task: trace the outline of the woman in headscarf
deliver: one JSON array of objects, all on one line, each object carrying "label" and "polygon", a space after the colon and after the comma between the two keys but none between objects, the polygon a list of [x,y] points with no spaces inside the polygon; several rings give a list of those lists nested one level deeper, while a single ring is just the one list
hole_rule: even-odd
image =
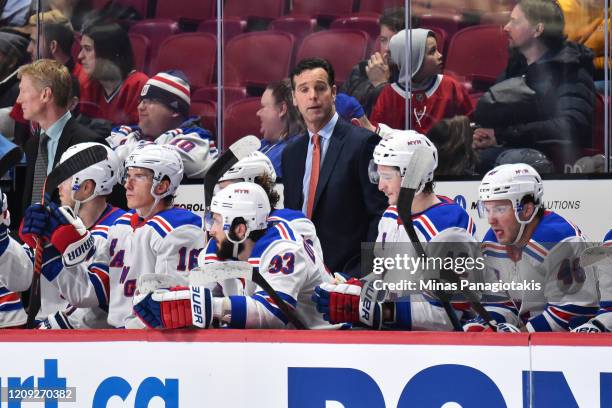
[{"label": "woman in headscarf", "polygon": [[[437,42],[433,32],[425,29],[412,29],[410,34],[412,47],[410,67],[406,66],[407,41],[407,31],[403,30],[394,35],[390,42],[390,52],[392,61],[399,67],[399,76],[397,82],[388,85],[382,90],[374,107],[370,119],[374,126],[383,123],[394,129],[406,129],[405,115],[406,95],[411,95],[411,110],[409,114],[411,121],[411,128],[422,134],[426,134],[432,126],[440,120],[458,115],[470,115],[473,109],[473,105],[466,91],[457,80],[441,73],[442,67],[442,56],[437,47]],[[408,72],[411,72],[411,81],[408,81]]]}]

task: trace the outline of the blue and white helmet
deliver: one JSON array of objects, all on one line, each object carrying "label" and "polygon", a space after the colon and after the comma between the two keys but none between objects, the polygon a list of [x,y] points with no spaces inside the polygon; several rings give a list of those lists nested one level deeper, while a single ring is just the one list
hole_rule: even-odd
[{"label": "blue and white helmet", "polygon": [[413,130],[394,130],[385,136],[374,149],[372,162],[370,162],[369,173],[371,182],[378,183],[377,165],[381,165],[398,167],[400,171],[400,176],[404,177],[408,166],[412,157],[415,153],[432,155],[434,160],[431,163],[431,167],[425,172],[418,189],[417,192],[421,192],[424,188],[425,184],[433,180],[434,172],[437,167],[438,161],[438,154],[437,149],[433,143],[425,136]]},{"label": "blue and white helmet", "polygon": [[[128,168],[133,167],[149,169],[153,172],[153,183],[151,189],[151,194],[156,198],[160,199],[170,195],[174,195],[180,184],[183,177],[183,173],[184,169],[181,157],[173,146],[153,144],[143,144],[137,146],[127,157],[124,164],[124,177]],[[159,196],[155,192],[155,188],[166,176],[170,181],[170,185],[167,191]]]},{"label": "blue and white helmet", "polygon": [[221,182],[231,180],[237,180],[250,182],[254,182],[255,178],[265,174],[269,176],[273,182],[276,180],[276,173],[273,165],[270,159],[263,153],[258,151],[254,151],[239,161],[227,171],[218,181]]},{"label": "blue and white helmet", "polygon": [[105,148],[107,152],[107,158],[77,173],[72,177],[71,188],[72,199],[74,200],[74,193],[79,190],[81,184],[87,180],[92,180],[95,184],[95,189],[93,195],[80,202],[82,203],[86,202],[97,196],[103,196],[111,194],[113,188],[119,181],[120,165],[120,161],[114,151],[108,147],[102,144],[93,142],[86,142],[74,145],[70,147],[61,155],[59,163],[63,163],[71,157],[90,147],[97,146],[101,146]]},{"label": "blue and white helmet", "polygon": [[[219,214],[222,218],[223,224],[223,228],[229,240],[236,244],[244,241],[248,235],[250,231],[261,230],[267,228],[267,219],[270,213],[271,209],[268,197],[264,189],[260,186],[254,183],[244,182],[239,182],[230,185],[220,191],[213,196],[210,209],[210,212]],[[235,242],[229,237],[229,233],[234,220],[239,217],[245,220],[247,231],[244,239],[239,242]]]}]

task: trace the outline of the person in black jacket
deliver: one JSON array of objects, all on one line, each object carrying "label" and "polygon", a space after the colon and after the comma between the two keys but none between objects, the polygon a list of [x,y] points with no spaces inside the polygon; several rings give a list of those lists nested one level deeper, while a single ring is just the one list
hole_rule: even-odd
[{"label": "person in black jacket", "polygon": [[[21,103],[25,119],[39,124],[40,132],[27,140],[24,145],[24,150],[27,160],[24,179],[22,181],[23,191],[22,208],[28,207],[31,203],[40,202],[41,196],[40,185],[36,185],[37,179],[44,178],[58,162],[60,157],[70,146],[84,142],[96,142],[107,144],[104,138],[77,123],[68,109],[71,93],[71,77],[67,68],[55,60],[47,59],[41,59],[20,68],[19,74],[20,80],[18,102]],[[45,152],[47,159],[42,168],[40,164],[39,152]],[[37,167],[41,168],[42,174],[37,175]],[[20,221],[18,216],[15,222]]]},{"label": "person in black jacket", "polygon": [[582,45],[566,41],[563,14],[557,3],[549,0],[521,0],[512,12],[510,21],[504,28],[509,37],[511,55],[507,67],[498,79],[498,83],[509,78],[524,76],[527,86],[536,92],[529,109],[525,109],[516,123],[507,123],[507,117],[502,117],[502,111],[508,112],[501,105],[497,116],[495,109],[487,109],[487,115],[482,115],[477,105],[475,117],[481,127],[474,131],[474,147],[480,150],[480,156],[483,168],[492,167],[497,155],[506,148],[515,147],[533,148],[542,151],[554,162],[558,170],[562,170],[564,165],[576,159],[577,148],[589,146],[591,139],[595,97],[593,79],[593,53]]},{"label": "person in black jacket", "polygon": [[385,10],[379,19],[380,29],[380,49],[369,58],[360,62],[354,66],[348,78],[340,88],[340,92],[345,93],[356,98],[363,107],[367,116],[369,116],[380,92],[387,83],[391,83],[397,80],[398,70],[390,61],[389,42],[392,36],[405,28],[404,13],[404,7],[399,7]]}]

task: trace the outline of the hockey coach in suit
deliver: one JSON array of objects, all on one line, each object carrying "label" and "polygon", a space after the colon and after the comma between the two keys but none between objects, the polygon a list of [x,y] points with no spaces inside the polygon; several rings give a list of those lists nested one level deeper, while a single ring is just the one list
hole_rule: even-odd
[{"label": "hockey coach in suit", "polygon": [[362,242],[372,242],[376,240],[378,222],[386,206],[386,198],[369,179],[368,166],[379,137],[370,131],[354,126],[338,116],[334,107],[336,92],[333,67],[328,61],[314,58],[300,61],[291,73],[294,101],[306,123],[307,133],[293,139],[285,149],[282,158],[282,167],[284,178],[284,207],[303,211],[313,222],[322,245],[325,263],[332,272],[341,271],[360,277],[360,254]]},{"label": "hockey coach in suit", "polygon": [[40,59],[21,68],[19,73],[20,81],[18,101],[22,106],[25,119],[39,124],[40,130],[37,135],[30,137],[24,144],[27,161],[25,175],[22,204],[23,208],[29,207],[30,203],[41,202],[42,184],[46,176],[58,162],[61,156],[70,146],[83,142],[96,142],[107,144],[103,138],[87,128],[77,123],[70,113],[69,106],[72,98],[71,93],[71,77],[67,68],[55,60],[47,59]]}]

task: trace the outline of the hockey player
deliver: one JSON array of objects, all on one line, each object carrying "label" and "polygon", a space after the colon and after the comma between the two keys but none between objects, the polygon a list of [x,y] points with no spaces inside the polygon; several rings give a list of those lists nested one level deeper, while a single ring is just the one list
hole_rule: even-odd
[{"label": "hockey player", "polygon": [[[485,236],[482,245],[488,271],[495,275],[491,280],[514,284],[517,288],[506,292],[509,301],[485,304],[486,308],[497,323],[502,323],[510,331],[526,330],[531,332],[538,331],[567,331],[569,320],[577,316],[592,316],[597,310],[597,295],[593,268],[581,268],[578,257],[587,246],[586,240],[579,228],[556,213],[547,210],[542,206],[543,185],[540,175],[529,165],[518,163],[498,166],[485,175],[479,187],[479,215],[486,218],[491,227]],[[477,320],[464,325],[465,331],[481,331],[486,329],[486,324]]]},{"label": "hockey player", "polygon": [[217,157],[218,153],[211,133],[200,127],[197,117],[189,117],[190,101],[190,86],[183,72],[176,70],[174,71],[161,72],[150,78],[142,89],[138,111],[139,122],[137,126],[126,125],[115,128],[107,139],[111,147],[115,149],[121,159],[125,159],[132,150],[140,143],[154,142],[158,144],[169,144],[175,147],[183,159],[185,176],[189,178],[202,178]]},{"label": "hockey player", "polygon": [[[31,270],[32,264],[25,250],[9,234],[8,228],[10,224],[10,216],[7,207],[7,199],[5,194],[0,191],[0,271],[2,275],[2,284],[0,284],[0,328],[16,328],[21,326],[26,323],[27,317],[24,311],[19,294],[14,292],[26,290],[29,286],[30,282],[23,278],[23,271]],[[12,288],[13,292],[9,291],[8,287]],[[13,270],[15,273],[6,273]]]},{"label": "hockey player", "polygon": [[[241,182],[230,185],[218,193],[212,198],[211,210],[213,214],[212,224],[207,227],[218,248],[217,254],[220,262],[235,258],[246,261],[258,270],[279,295],[297,314],[308,328],[331,328],[316,311],[310,299],[315,286],[319,285],[329,278],[325,272],[316,267],[314,253],[307,250],[301,237],[287,224],[282,221],[274,224],[267,223],[271,205],[263,188],[253,183]],[[193,286],[158,290],[134,298],[134,312],[151,328],[173,328],[193,326],[208,328],[214,319],[233,328],[288,328],[288,319],[264,291],[258,290],[251,296],[235,296],[212,298],[210,288]],[[200,305],[191,302],[191,296],[199,294],[202,300]]]},{"label": "hockey player", "polygon": [[[239,161],[226,172],[219,180],[218,189],[222,189],[234,183],[246,181],[255,183],[261,186],[266,193],[272,209],[268,218],[269,223],[285,222],[304,239],[305,244],[315,251],[317,266],[324,270],[322,247],[316,233],[316,229],[313,223],[301,211],[289,209],[276,209],[280,199],[275,187],[276,173],[271,160],[263,153],[256,151]],[[256,285],[240,280],[228,280],[221,283],[224,295],[237,294],[253,294],[252,288]],[[210,240],[205,250],[199,260],[200,265],[217,261],[217,245],[215,240]]]},{"label": "hockey player", "polygon": [[[595,317],[589,321],[573,329],[572,332],[587,333],[591,333],[612,332],[612,265],[609,263],[597,266],[598,279],[600,298],[600,308]],[[605,235],[602,246],[612,248],[612,229]]]},{"label": "hockey player", "polygon": [[[105,251],[108,229],[125,211],[109,204],[107,200],[119,178],[120,163],[115,153],[106,146],[96,143],[81,143],[71,147],[60,157],[60,164],[84,150],[95,145],[103,146],[107,151],[107,158],[79,172],[59,185],[59,194],[62,210],[58,209],[54,203],[49,205],[57,216],[49,219],[52,215],[38,203],[27,210],[24,225],[31,224],[29,219],[47,220],[46,226],[44,222],[22,228],[22,237],[30,246],[35,245],[30,234],[52,237],[50,224],[55,223],[61,225],[71,219],[76,223],[82,222],[83,227],[88,231],[93,239],[95,248]],[[106,297],[108,290],[108,265],[87,263],[88,269],[83,271],[83,279],[90,280],[98,299],[99,307],[77,309],[66,302],[57,288],[60,284],[53,280],[70,279],[70,272],[62,275],[60,262],[53,262],[42,269],[45,279],[41,281],[41,310],[39,316],[48,316],[43,322],[42,328],[106,328],[107,310],[108,301]],[[63,244],[58,243],[57,233],[55,241],[58,245],[57,251],[64,253]],[[45,251],[45,259],[53,253],[60,255],[48,247]],[[31,271],[27,276],[31,282]],[[72,266],[79,262],[71,261]]]},{"label": "hockey player", "polygon": [[[100,298],[108,298],[108,324],[114,327],[143,327],[135,322],[131,314],[132,301],[138,277],[145,273],[154,273],[172,276],[173,281],[186,283],[186,273],[197,263],[197,257],[203,246],[202,222],[200,217],[186,210],[172,207],[172,202],[183,175],[182,161],[176,150],[168,146],[152,144],[139,146],[126,158],[123,179],[130,211],[118,218],[108,230],[105,248],[98,248],[88,270],[95,273],[96,268],[108,270],[109,282],[105,293],[98,293],[101,288],[81,278],[84,274],[65,268],[53,280],[64,297],[75,307],[102,306]],[[45,268],[57,268],[58,257],[48,264]],[[84,268],[81,264],[75,268]]]},{"label": "hockey player", "polygon": [[[402,178],[412,176],[405,173],[414,154],[426,154],[434,156],[431,166],[423,175],[413,201],[411,210],[413,223],[420,242],[424,243],[425,252],[430,256],[437,255],[445,243],[451,243],[449,249],[458,242],[468,254],[472,254],[477,245],[475,224],[465,210],[448,198],[436,195],[433,190],[434,171],[437,166],[437,149],[425,136],[413,131],[387,130],[386,139],[381,140],[374,151],[370,172],[372,182],[378,182],[378,187],[388,198],[389,206],[380,221],[375,256],[382,258],[393,258],[397,253],[398,247],[393,248],[393,243],[403,243],[400,252],[411,247],[410,240],[399,218],[397,205]],[[388,296],[389,301],[380,301],[379,294],[373,294],[381,288],[371,284],[375,281],[382,280],[380,275],[370,274],[363,282],[353,279],[343,283],[321,285],[313,298],[326,319],[333,323],[343,322],[360,323],[373,328],[398,328],[408,330],[452,330],[451,322],[439,302],[429,295],[417,290],[405,297],[406,293],[393,294],[402,297],[398,300]],[[393,269],[384,274],[384,282],[398,282],[407,276],[409,271]]]}]

